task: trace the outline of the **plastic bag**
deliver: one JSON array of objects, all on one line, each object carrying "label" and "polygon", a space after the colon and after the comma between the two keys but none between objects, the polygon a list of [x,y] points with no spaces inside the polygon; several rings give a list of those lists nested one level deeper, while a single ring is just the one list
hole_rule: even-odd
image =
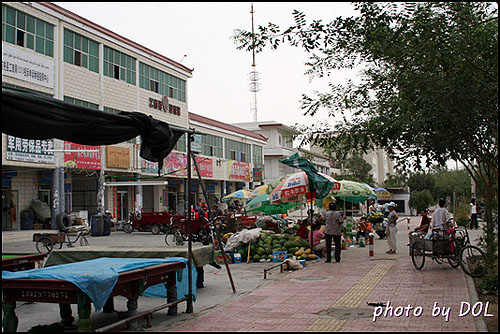
[{"label": "plastic bag", "polygon": [[287,269],[290,270],[295,270],[302,269],[303,267],[301,263],[297,260],[295,256],[291,257],[293,258],[286,259],[283,263],[284,265],[286,262]]},{"label": "plastic bag", "polygon": [[227,241],[226,245],[224,249],[226,251],[235,251],[239,246],[243,244],[247,244],[255,241],[259,238],[262,231],[262,228],[257,228],[253,229],[248,229],[240,231],[232,235]]}]

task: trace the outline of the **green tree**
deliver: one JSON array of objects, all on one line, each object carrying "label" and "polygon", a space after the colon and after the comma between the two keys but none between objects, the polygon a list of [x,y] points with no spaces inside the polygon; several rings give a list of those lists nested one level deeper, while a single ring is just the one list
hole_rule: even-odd
[{"label": "green tree", "polygon": [[429,190],[430,192],[435,194],[434,189],[435,191],[436,184],[435,177],[430,173],[422,172],[418,172],[409,176],[407,183],[411,191],[421,191],[425,189]]},{"label": "green tree", "polygon": [[353,181],[366,183],[372,185],[375,183],[373,177],[371,173],[372,168],[370,164],[365,161],[360,155],[355,155],[348,158],[341,162],[343,173],[335,175],[335,176],[339,181],[344,179]]},{"label": "green tree", "polygon": [[423,189],[425,190],[416,191],[412,191],[410,194],[409,206],[417,211],[417,215],[422,209],[426,209],[435,204],[435,201],[431,193],[428,189]]},{"label": "green tree", "polygon": [[442,170],[438,173],[433,175],[435,180],[435,188],[433,194],[434,198],[445,198],[448,196],[452,197],[454,193],[458,198],[470,200],[471,179],[466,170],[461,170],[458,171],[454,170]]},{"label": "green tree", "polygon": [[[307,24],[305,14],[294,11],[295,25],[282,31],[276,24],[270,23],[266,26],[258,26],[258,34],[237,30],[234,37],[239,49],[262,51],[266,45],[275,48],[285,43],[302,48],[311,55],[305,73],[322,77],[332,74],[335,69],[363,66],[360,75],[361,83],[348,82],[338,85],[330,84],[331,92],[317,92],[313,97],[303,95],[301,104],[307,115],[315,115],[319,109],[327,109],[331,116],[343,116],[339,123],[313,126],[297,126],[304,142],[311,142],[345,155],[378,147],[385,149],[402,168],[412,167],[416,171],[435,162],[443,166],[450,159],[461,162],[479,187],[485,200],[487,228],[486,234],[487,254],[490,259],[495,257],[497,250],[495,230],[497,221],[493,219],[493,208],[497,206],[498,162],[498,11],[492,3],[465,2],[381,3],[362,2],[353,4],[360,16],[352,17],[339,17],[326,24],[319,19]],[[328,134],[330,128],[335,128],[335,133]]]}]

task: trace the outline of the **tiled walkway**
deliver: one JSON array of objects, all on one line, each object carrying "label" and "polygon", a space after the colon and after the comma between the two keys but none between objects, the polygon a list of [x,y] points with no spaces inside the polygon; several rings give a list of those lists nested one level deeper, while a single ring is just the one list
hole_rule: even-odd
[{"label": "tiled walkway", "polygon": [[[408,254],[407,241],[407,222],[401,224],[398,239],[399,254],[395,255],[386,255],[387,245],[384,240],[375,240],[375,257],[368,257],[368,248],[353,248],[343,251],[341,263],[326,263],[322,261],[308,265],[305,269],[294,272],[251,293],[171,330],[176,331],[235,331],[292,331],[296,332],[319,331],[375,331],[379,332],[384,331],[476,331],[475,319],[470,315],[459,317],[461,302],[471,302],[466,278],[461,269],[453,269],[447,263],[439,265],[429,260],[421,271],[415,269]],[[386,313],[374,320],[375,307],[366,303],[390,303]],[[441,315],[435,316],[432,313],[435,303],[442,309],[449,310],[448,320]],[[418,224],[419,219],[414,217],[411,226]]]}]

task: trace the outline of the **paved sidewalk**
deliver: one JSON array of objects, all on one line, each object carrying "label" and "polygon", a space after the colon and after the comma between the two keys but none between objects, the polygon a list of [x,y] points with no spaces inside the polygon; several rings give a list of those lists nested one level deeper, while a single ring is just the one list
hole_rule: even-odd
[{"label": "paved sidewalk", "polygon": [[[292,331],[296,332],[321,331],[379,331],[434,331],[461,332],[480,331],[485,328],[481,317],[474,317],[470,314],[459,318],[461,302],[468,302],[471,306],[478,300],[469,291],[468,279],[461,269],[454,269],[446,263],[441,266],[427,258],[424,268],[420,271],[415,269],[408,254],[408,225],[406,221],[399,223],[398,242],[398,254],[392,255],[384,253],[388,248],[385,240],[375,240],[375,256],[370,258],[368,248],[350,248],[342,252],[342,261],[338,263],[326,263],[322,261],[308,265],[305,269],[293,272],[282,278],[200,316],[194,315],[194,319],[181,325],[167,327],[157,324],[153,326],[152,331],[245,331]],[[366,304],[379,302],[389,304],[386,313],[374,318],[375,307]],[[433,314],[434,305],[447,312],[445,316]],[[420,223],[420,217],[412,217],[410,227],[413,228]],[[479,231],[471,231],[471,239],[474,240]]]},{"label": "paved sidewalk", "polygon": [[[459,269],[453,269],[447,263],[440,265],[426,258],[426,263],[421,272],[415,269],[408,254],[408,225],[405,220],[398,225],[398,255],[385,254],[388,249],[387,241],[375,238],[375,256],[369,258],[369,248],[350,248],[342,252],[342,261],[338,263],[324,263],[324,259],[315,263],[309,263],[304,269],[281,274],[277,268],[263,281],[263,269],[270,267],[270,263],[234,264],[230,265],[237,293],[232,294],[225,267],[220,270],[205,266],[206,289],[199,290],[199,299],[194,305],[194,314],[185,314],[183,304],[179,308],[180,315],[169,317],[160,312],[154,316],[151,322],[153,327],[145,330],[154,332],[171,331],[246,331],[292,331],[296,332],[311,331],[438,331],[457,332],[484,331],[485,327],[481,317],[476,318],[469,314],[459,318],[461,302],[466,302],[472,305],[478,301],[470,278]],[[18,305],[18,313],[23,315],[19,330],[25,331],[38,324],[49,324],[59,320],[57,304],[39,303]],[[148,233],[135,233],[128,235],[117,231],[109,238],[89,238],[90,245],[118,244],[123,245],[164,245],[163,236],[155,236]],[[33,231],[2,232],[2,252],[34,251]],[[373,322],[375,307],[366,303],[390,303],[393,314],[382,314]],[[92,312],[95,329],[117,320],[105,314]],[[142,298],[139,307],[146,309],[162,304],[162,299]],[[442,315],[433,316],[432,312],[435,302],[441,308],[450,309],[447,321]],[[420,307],[423,313],[417,317],[411,309],[408,315],[394,316],[409,305],[414,308]],[[124,310],[126,299],[116,299],[116,309]],[[420,217],[411,217],[411,230],[420,223]],[[479,231],[470,231],[471,241],[477,238]]]}]

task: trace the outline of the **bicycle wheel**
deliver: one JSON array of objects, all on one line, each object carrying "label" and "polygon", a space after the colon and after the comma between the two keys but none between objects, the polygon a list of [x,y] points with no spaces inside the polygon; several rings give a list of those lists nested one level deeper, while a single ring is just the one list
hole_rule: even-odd
[{"label": "bicycle wheel", "polygon": [[43,253],[45,252],[49,253],[52,251],[53,247],[53,242],[51,238],[49,237],[43,236],[39,238],[39,239],[36,243],[36,248],[39,253]]},{"label": "bicycle wheel", "polygon": [[132,224],[131,223],[127,223],[125,224],[124,224],[123,228],[124,232],[128,234],[132,233],[134,229]]},{"label": "bicycle wheel", "polygon": [[179,230],[175,230],[174,234],[175,236],[175,241],[176,245],[183,245],[184,243],[184,238],[182,234]]},{"label": "bicycle wheel", "polygon": [[89,243],[85,236],[82,235],[80,238],[80,246],[89,246]]},{"label": "bicycle wheel", "polygon": [[474,278],[482,277],[487,271],[486,257],[484,253],[481,249],[473,245],[469,245],[461,249],[459,257],[459,261],[462,268],[465,273]]},{"label": "bicycle wheel", "polygon": [[166,233],[165,238],[165,242],[167,246],[174,245],[176,244],[176,237],[173,231],[171,230],[167,230]]},{"label": "bicycle wheel", "polygon": [[414,243],[413,247],[413,251],[411,255],[412,257],[412,261],[416,269],[421,270],[425,263],[425,246],[423,242],[419,240]]},{"label": "bicycle wheel", "polygon": [[454,268],[458,268],[460,266],[460,262],[458,258],[455,255],[451,257],[448,257],[448,262],[450,266]]}]

